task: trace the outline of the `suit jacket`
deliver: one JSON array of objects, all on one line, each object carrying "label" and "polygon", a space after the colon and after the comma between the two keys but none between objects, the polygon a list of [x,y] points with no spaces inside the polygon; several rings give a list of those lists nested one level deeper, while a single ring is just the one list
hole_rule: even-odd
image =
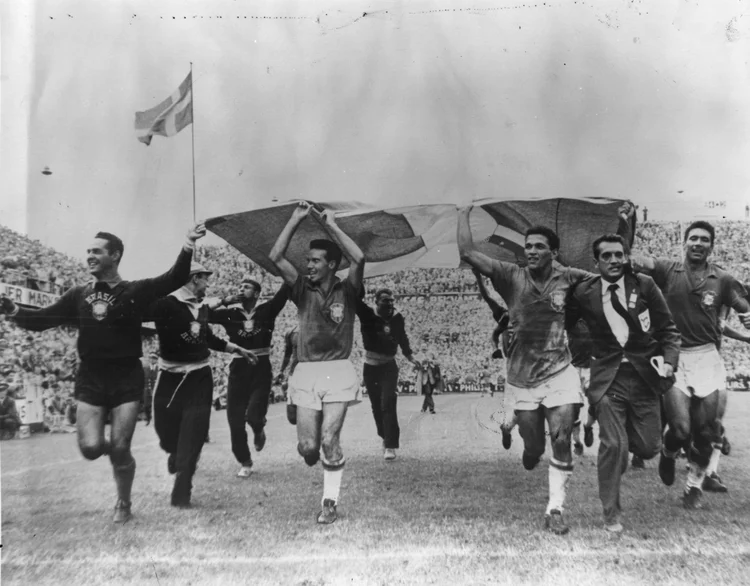
[{"label": "suit jacket", "polygon": [[568,323],[574,323],[581,317],[588,325],[592,343],[591,377],[587,394],[592,405],[597,403],[612,384],[623,357],[627,358],[643,379],[655,393],[661,394],[670,388],[675,380],[660,377],[649,361],[653,356],[662,355],[666,362],[677,368],[680,344],[680,335],[661,292],[651,277],[641,274],[626,273],[624,281],[626,308],[637,328],[631,331],[624,349],[618,342],[604,313],[601,287],[610,285],[599,276],[583,280],[572,290],[567,305]]}]

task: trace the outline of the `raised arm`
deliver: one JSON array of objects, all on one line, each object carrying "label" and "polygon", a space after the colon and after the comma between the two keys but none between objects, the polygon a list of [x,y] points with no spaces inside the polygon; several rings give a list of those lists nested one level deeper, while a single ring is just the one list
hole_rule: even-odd
[{"label": "raised arm", "polygon": [[300,202],[294,210],[289,220],[279,235],[269,254],[269,260],[275,265],[284,281],[290,287],[294,285],[298,277],[298,272],[285,255],[291,239],[304,218],[308,216],[312,208],[307,202]]},{"label": "raised arm", "polygon": [[137,288],[135,293],[136,301],[147,306],[155,300],[165,296],[186,284],[190,278],[190,269],[197,241],[206,234],[205,224],[198,223],[188,231],[186,239],[174,265],[166,272],[156,277],[136,281]]},{"label": "raised arm", "polygon": [[617,233],[619,235],[627,242],[628,247],[632,246],[634,238],[635,222],[635,218],[636,206],[631,202],[626,200],[618,209],[618,213],[619,223]]},{"label": "raised arm", "polygon": [[365,260],[364,254],[357,244],[336,224],[335,220],[334,213],[330,211],[324,211],[321,215],[330,234],[341,248],[344,255],[349,261],[350,265],[347,278],[357,292],[361,290],[364,272]]},{"label": "raised arm", "polygon": [[500,304],[493,298],[489,295],[481,273],[475,268],[471,269],[475,276],[480,294],[482,298],[489,306],[496,321],[504,312],[504,310]]},{"label": "raised arm", "polygon": [[493,271],[493,259],[476,249],[471,232],[470,223],[470,215],[473,205],[458,208],[457,240],[460,258],[462,261],[466,262],[483,275],[491,278]]},{"label": "raised arm", "polygon": [[273,297],[265,304],[268,310],[270,318],[274,320],[283,309],[289,299],[291,292],[290,288],[285,282],[277,291]]},{"label": "raised arm", "polygon": [[[617,233],[624,238],[630,249],[634,241],[635,216],[636,208],[632,202],[627,201],[620,206],[618,210],[619,224]],[[655,260],[649,256],[643,255],[636,255],[630,254],[630,263],[634,271],[639,273],[643,273],[651,276],[655,268]]]}]

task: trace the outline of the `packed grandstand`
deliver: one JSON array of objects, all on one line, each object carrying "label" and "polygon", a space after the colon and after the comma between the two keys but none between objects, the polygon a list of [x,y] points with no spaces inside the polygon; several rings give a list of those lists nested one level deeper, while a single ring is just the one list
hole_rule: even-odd
[{"label": "packed grandstand", "polygon": [[[418,358],[431,360],[440,365],[444,391],[480,391],[502,383],[503,360],[492,360],[491,333],[493,328],[491,312],[478,294],[475,278],[470,271],[461,269],[431,269],[427,270],[408,270],[366,280],[368,296],[383,286],[391,288],[397,296],[397,309],[404,314],[413,350]],[[45,420],[54,414],[69,414],[77,357],[75,345],[76,331],[57,329],[32,334],[15,327],[5,320],[0,322],[0,376],[16,399],[23,399],[28,393],[43,397]],[[89,276],[82,260],[71,258],[0,225],[0,291],[14,285],[39,295],[59,295],[75,284],[87,281]],[[218,297],[235,292],[242,278],[251,275],[262,282],[264,296],[270,296],[281,284],[281,280],[265,272],[230,246],[203,246],[199,250],[200,261],[214,272],[207,295]],[[742,221],[718,221],[716,225],[716,243],[712,260],[746,283],[750,283],[750,223]],[[637,228],[634,250],[652,256],[678,259],[682,257],[681,224],[677,222],[644,222]],[[736,390],[750,390],[750,349],[746,344],[726,339],[721,350],[727,368],[729,387]],[[289,302],[277,320],[272,357],[274,374],[278,374],[284,352],[284,335],[294,324],[296,317],[295,307]],[[226,364],[230,355],[215,353],[212,357],[217,399],[226,392]],[[415,371],[399,356],[401,371],[400,389],[405,392],[410,390]],[[352,360],[358,368],[362,363],[362,344],[357,330]],[[155,337],[144,330],[144,356],[157,349]],[[730,324],[741,328],[734,317]]]}]

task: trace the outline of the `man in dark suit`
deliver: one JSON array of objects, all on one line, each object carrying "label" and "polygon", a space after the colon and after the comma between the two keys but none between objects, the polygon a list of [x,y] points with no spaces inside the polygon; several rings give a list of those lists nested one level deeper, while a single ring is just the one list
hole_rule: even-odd
[{"label": "man in dark suit", "polygon": [[633,274],[629,269],[627,248],[623,239],[616,234],[599,237],[593,244],[594,256],[601,275],[584,280],[571,291],[568,307],[568,323],[574,323],[581,317],[588,325],[592,343],[592,355],[590,381],[587,393],[590,404],[594,406],[600,429],[600,445],[598,457],[599,492],[603,504],[605,527],[609,532],[618,533],[623,529],[620,523],[620,492],[621,476],[627,468],[629,450],[646,460],[654,457],[661,449],[660,395],[673,385],[675,368],[679,359],[680,337],[661,291],[649,276]]}]

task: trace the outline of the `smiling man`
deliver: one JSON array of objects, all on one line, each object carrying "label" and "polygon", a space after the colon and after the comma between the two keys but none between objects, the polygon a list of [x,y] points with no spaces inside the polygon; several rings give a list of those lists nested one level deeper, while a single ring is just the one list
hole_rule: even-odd
[{"label": "smiling man", "polygon": [[[37,332],[59,326],[76,327],[79,331],[77,347],[81,362],[76,375],[75,396],[77,403],[77,437],[80,451],[87,460],[94,460],[105,454],[109,455],[117,488],[118,499],[115,508],[114,522],[123,523],[131,519],[131,492],[136,465],[130,449],[144,387],[144,375],[140,358],[142,354],[141,325],[151,303],[183,285],[189,280],[191,261],[196,241],[205,235],[205,226],[198,224],[188,232],[187,240],[171,270],[156,278],[125,282],[119,275],[119,266],[124,250],[123,242],[115,235],[105,232],[97,233],[87,251],[87,261],[93,282],[71,288],[56,303],[41,309],[18,308],[9,298],[1,298],[0,311],[9,314],[20,327]],[[111,414],[111,440],[105,438],[105,424]]]},{"label": "smiling man", "polygon": [[[599,422],[600,440],[598,463],[599,493],[603,505],[605,528],[614,534],[623,530],[620,521],[620,480],[627,467],[629,449],[644,460],[655,457],[661,446],[660,394],[672,385],[679,354],[680,336],[661,293],[651,277],[633,274],[629,271],[627,247],[620,235],[604,235],[593,242],[593,253],[600,275],[585,280],[572,289],[567,308],[568,326],[575,324],[582,318],[588,327],[591,343],[590,381],[587,390],[587,396]],[[651,363],[652,359],[663,365],[658,372]]]},{"label": "smiling man", "polygon": [[[296,406],[297,416],[298,450],[308,465],[313,466],[319,459],[322,446],[324,477],[322,510],[317,517],[318,524],[331,524],[337,519],[337,505],[345,460],[340,443],[340,435],[348,406],[359,402],[359,378],[349,358],[353,344],[356,305],[361,295],[365,258],[357,244],[337,226],[332,212],[323,212],[320,217],[327,231],[336,241],[317,239],[310,242],[307,258],[307,276],[300,275],[285,255],[292,237],[301,223],[314,210],[307,202],[299,202],[268,256],[291,289],[290,299],[298,306],[299,330],[297,356],[298,362],[289,381],[290,400]],[[343,251],[350,263],[346,280],[340,280],[336,275]]]},{"label": "smiling man", "polygon": [[[715,229],[709,222],[697,221],[688,226],[684,234],[684,260],[676,261],[638,256],[631,259],[635,269],[650,275],[661,289],[681,335],[682,346],[675,384],[664,396],[664,405],[669,426],[664,438],[664,445],[659,465],[659,473],[662,480],[668,486],[673,484],[675,479],[675,458],[681,447],[690,455],[690,469],[683,497],[684,507],[690,509],[699,508],[707,470],[715,447],[717,456],[723,441],[723,429],[720,418],[721,391],[726,387],[726,374],[719,350],[722,334],[722,306],[730,307],[739,313],[744,326],[750,329],[750,306],[745,288],[738,280],[708,260],[715,243]],[[715,491],[719,485],[726,491],[714,470],[708,486]]]},{"label": "smiling man", "polygon": [[579,375],[572,365],[565,332],[565,305],[568,293],[575,284],[591,274],[578,269],[565,267],[553,262],[557,258],[560,244],[558,236],[551,229],[539,226],[530,228],[525,234],[525,249],[526,267],[493,259],[478,250],[473,243],[470,225],[471,206],[459,208],[457,239],[461,259],[492,280],[494,286],[509,308],[511,337],[508,350],[506,391],[515,397],[514,408],[521,436],[524,442],[523,465],[528,471],[536,467],[546,447],[545,420],[548,426],[553,450],[549,471],[549,499],[545,516],[545,528],[562,536],[570,530],[563,518],[563,509],[568,482],[573,470],[571,443],[572,427],[583,398]]}]

